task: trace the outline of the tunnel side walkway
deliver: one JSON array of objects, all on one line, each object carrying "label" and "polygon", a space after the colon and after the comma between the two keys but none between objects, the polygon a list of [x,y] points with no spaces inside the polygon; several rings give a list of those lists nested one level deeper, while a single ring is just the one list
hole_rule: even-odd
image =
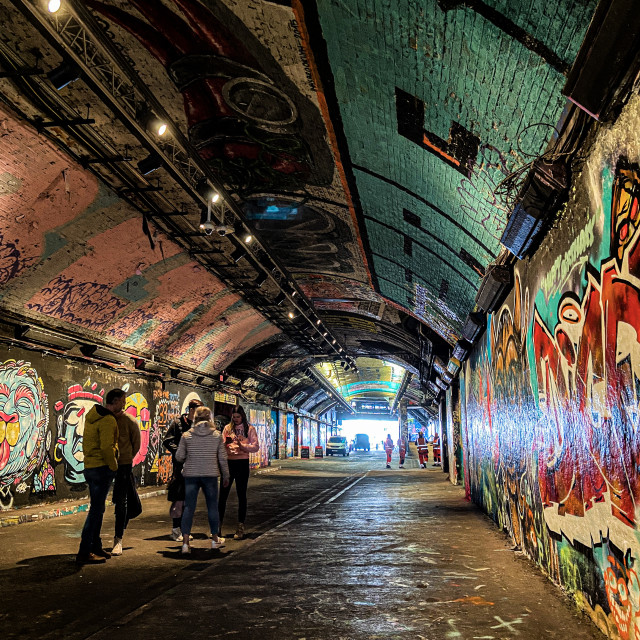
[{"label": "tunnel side walkway", "polygon": [[[476,507],[465,501],[461,487],[452,487],[439,469],[419,470],[414,460],[406,470],[383,470],[380,456],[363,454],[344,460],[286,462],[275,472],[251,479],[249,537],[241,542],[230,541],[222,551],[208,551],[202,505],[194,531],[198,533],[191,558],[183,559],[167,536],[166,501],[156,497],[145,501],[146,519],[133,522],[125,540],[125,554],[102,565],[76,569],[72,561],[78,537],[64,541],[59,535],[62,519],[68,535],[83,523],[79,516],[7,528],[1,532],[0,583],[10,605],[16,589],[23,592],[23,607],[33,607],[32,627],[38,636],[106,639],[152,637],[156,640],[181,638],[340,639],[399,638],[503,639],[508,638],[603,638],[599,631],[578,613],[573,604],[522,556],[511,549],[509,541]],[[36,637],[18,633],[26,628],[7,607],[0,620],[3,637]],[[37,616],[38,592],[51,600]],[[111,532],[112,516],[108,516],[103,531]],[[16,544],[9,554],[6,544]],[[59,610],[70,609],[66,618]]]}]

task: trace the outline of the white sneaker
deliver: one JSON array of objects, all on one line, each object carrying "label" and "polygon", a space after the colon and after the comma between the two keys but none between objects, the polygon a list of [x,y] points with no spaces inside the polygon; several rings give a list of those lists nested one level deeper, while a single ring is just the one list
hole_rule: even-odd
[{"label": "white sneaker", "polygon": [[213,549],[217,549],[222,547],[225,546],[225,538],[221,537],[218,537],[218,540],[212,540],[211,543],[211,548]]},{"label": "white sneaker", "polygon": [[114,556],[118,556],[122,555],[122,538],[114,537],[114,541],[112,550],[111,551],[111,555]]},{"label": "white sneaker", "polygon": [[183,537],[180,528],[173,528],[170,535],[171,540],[181,542],[183,541]]},{"label": "white sneaker", "polygon": [[183,543],[181,550],[181,554],[186,555],[190,554],[191,549],[188,543]]}]

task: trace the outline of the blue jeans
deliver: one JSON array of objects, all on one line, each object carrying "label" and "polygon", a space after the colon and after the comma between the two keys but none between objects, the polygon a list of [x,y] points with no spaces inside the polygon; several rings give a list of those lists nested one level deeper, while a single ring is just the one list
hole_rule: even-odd
[{"label": "blue jeans", "polygon": [[181,524],[181,530],[185,541],[189,540],[187,537],[191,532],[193,518],[196,506],[199,489],[202,488],[204,493],[207,507],[208,517],[211,533],[213,535],[217,535],[219,528],[218,506],[217,502],[218,496],[217,477],[208,477],[200,476],[198,477],[185,477],[185,502]]},{"label": "blue jeans", "polygon": [[108,491],[115,474],[107,465],[101,467],[85,469],[84,472],[85,479],[88,484],[90,499],[90,508],[85,521],[81,536],[81,541],[79,551],[79,555],[85,556],[92,552],[103,549],[100,534]]}]

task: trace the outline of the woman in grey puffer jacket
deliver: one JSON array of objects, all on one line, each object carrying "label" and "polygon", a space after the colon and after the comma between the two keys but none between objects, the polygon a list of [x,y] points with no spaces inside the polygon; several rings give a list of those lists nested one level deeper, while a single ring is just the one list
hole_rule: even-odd
[{"label": "woman in grey puffer jacket", "polygon": [[195,412],[192,428],[183,434],[175,458],[184,464],[182,472],[185,480],[185,502],[181,526],[183,538],[182,554],[190,553],[190,535],[199,489],[202,488],[205,496],[212,537],[211,548],[215,549],[224,546],[225,539],[218,536],[219,527],[217,478],[222,472],[223,486],[229,486],[229,473],[226,449],[221,435],[214,427],[210,408],[198,407]]}]

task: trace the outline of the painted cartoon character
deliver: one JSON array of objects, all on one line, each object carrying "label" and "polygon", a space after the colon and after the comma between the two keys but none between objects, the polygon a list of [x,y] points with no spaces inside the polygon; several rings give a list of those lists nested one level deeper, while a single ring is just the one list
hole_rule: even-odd
[{"label": "painted cartoon character", "polygon": [[12,488],[28,480],[35,470],[42,465],[45,455],[45,439],[49,419],[48,401],[42,381],[30,364],[23,361],[8,360],[0,364],[0,508],[10,508],[13,503]]},{"label": "painted cartoon character", "polygon": [[[610,237],[612,257],[601,265],[599,273],[589,267],[585,276],[588,284],[581,298],[570,292],[564,295],[558,305],[558,321],[552,333],[536,312],[534,324],[534,345],[538,380],[542,382],[541,407],[556,423],[572,451],[547,480],[546,504],[556,502],[572,515],[582,515],[596,503],[609,498],[613,515],[630,526],[635,526],[635,514],[640,494],[640,477],[637,471],[640,460],[640,421],[638,380],[640,376],[640,254],[638,248],[640,217],[640,168],[621,157],[616,167],[612,193]],[[577,411],[570,410],[577,401]]]},{"label": "painted cartoon character", "polygon": [[55,408],[59,413],[57,420],[57,428],[58,432],[54,454],[56,462],[64,462],[64,479],[72,485],[71,490],[83,490],[85,481],[84,470],[83,438],[86,413],[96,404],[103,404],[104,388],[97,392],[97,383],[91,383],[88,379],[83,385],[75,384],[70,386],[68,390],[68,402],[64,405],[62,401],[56,403]]},{"label": "painted cartoon character", "polygon": [[133,467],[145,461],[150,450],[151,420],[150,412],[146,398],[141,393],[137,392],[127,396],[124,411],[137,421],[140,430],[141,442],[140,448],[133,460]]}]

